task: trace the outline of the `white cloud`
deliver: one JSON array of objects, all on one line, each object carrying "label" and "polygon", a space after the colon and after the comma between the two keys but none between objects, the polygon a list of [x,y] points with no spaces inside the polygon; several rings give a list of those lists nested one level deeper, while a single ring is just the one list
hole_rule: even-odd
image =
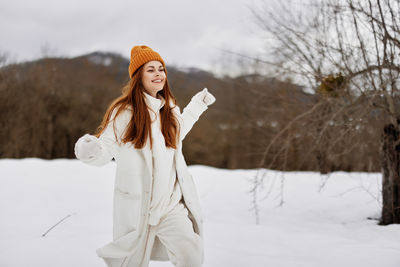
[{"label": "white cloud", "polygon": [[251,20],[251,14],[246,5],[252,5],[254,1],[250,0],[226,0],[214,1],[210,0],[194,1],[168,0],[138,1],[118,0],[114,1],[76,0],[68,0],[50,1],[42,0],[28,1],[16,0],[7,2],[3,0],[0,4],[0,32],[2,39],[0,46],[1,51],[10,52],[20,60],[30,60],[40,57],[43,47],[56,55],[75,56],[97,50],[104,50],[118,52],[128,58],[133,45],[148,45],[161,54],[167,64],[171,64],[183,66],[192,66],[212,70],[216,60],[223,53],[217,48],[228,49],[253,54],[262,50],[261,39],[257,35],[257,28]]}]

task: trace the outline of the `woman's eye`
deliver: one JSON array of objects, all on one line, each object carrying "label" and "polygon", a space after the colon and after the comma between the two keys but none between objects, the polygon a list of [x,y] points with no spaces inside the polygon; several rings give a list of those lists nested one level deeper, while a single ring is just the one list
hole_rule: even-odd
[{"label": "woman's eye", "polygon": [[160,69],[160,71],[164,71],[164,69]]}]

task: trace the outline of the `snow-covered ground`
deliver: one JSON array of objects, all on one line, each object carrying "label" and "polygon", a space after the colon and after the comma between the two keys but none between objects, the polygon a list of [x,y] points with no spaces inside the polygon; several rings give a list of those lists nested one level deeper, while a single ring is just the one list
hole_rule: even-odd
[{"label": "snow-covered ground", "polygon": [[[252,185],[247,181],[255,175],[256,170],[227,170],[194,165],[188,167],[197,184],[204,215],[205,245],[205,267],[344,267],[348,266],[373,267],[381,266],[390,267],[400,267],[400,225],[378,226],[376,218],[380,216],[380,174],[353,173],[337,172],[328,177],[311,172],[267,172],[269,178],[265,180],[265,190],[259,193],[260,199],[269,189],[270,195],[260,202],[260,224],[256,225],[254,214],[249,210],[252,198],[248,192]],[[80,266],[89,267],[106,266],[94,251],[111,240],[112,220],[112,199],[115,165],[113,161],[102,167],[93,167],[74,160],[45,160],[29,158],[20,160],[0,159],[0,267],[63,267]],[[151,267],[172,266],[169,262],[151,262]],[[66,219],[42,237],[49,228],[68,215]],[[278,206],[283,196],[284,206]]]}]

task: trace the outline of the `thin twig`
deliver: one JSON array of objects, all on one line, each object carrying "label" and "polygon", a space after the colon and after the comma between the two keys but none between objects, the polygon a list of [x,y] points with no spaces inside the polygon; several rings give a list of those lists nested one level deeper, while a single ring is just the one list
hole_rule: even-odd
[{"label": "thin twig", "polygon": [[50,228],[43,234],[42,233],[42,237],[43,237],[50,231],[59,224],[69,217],[77,213],[72,213],[74,214],[70,214],[61,219],[61,220],[54,225]]}]

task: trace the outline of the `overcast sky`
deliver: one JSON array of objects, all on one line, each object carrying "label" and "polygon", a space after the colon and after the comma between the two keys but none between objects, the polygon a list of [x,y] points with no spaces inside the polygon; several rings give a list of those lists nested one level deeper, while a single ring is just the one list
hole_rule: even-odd
[{"label": "overcast sky", "polygon": [[40,57],[45,53],[54,56],[75,56],[95,51],[110,51],[119,53],[128,58],[130,54],[130,49],[135,45],[147,45],[160,53],[167,65],[172,64],[179,67],[187,67],[192,66],[212,71],[216,71],[222,57],[227,57],[218,49],[226,49],[250,55],[257,55],[263,51],[262,37],[258,28],[255,24],[248,6],[253,6],[261,1],[251,0],[155,0],[145,1],[123,0],[106,1],[98,0],[14,0],[10,1],[0,0],[0,29],[1,39],[0,48],[1,52],[8,52],[18,61],[32,60]]}]

